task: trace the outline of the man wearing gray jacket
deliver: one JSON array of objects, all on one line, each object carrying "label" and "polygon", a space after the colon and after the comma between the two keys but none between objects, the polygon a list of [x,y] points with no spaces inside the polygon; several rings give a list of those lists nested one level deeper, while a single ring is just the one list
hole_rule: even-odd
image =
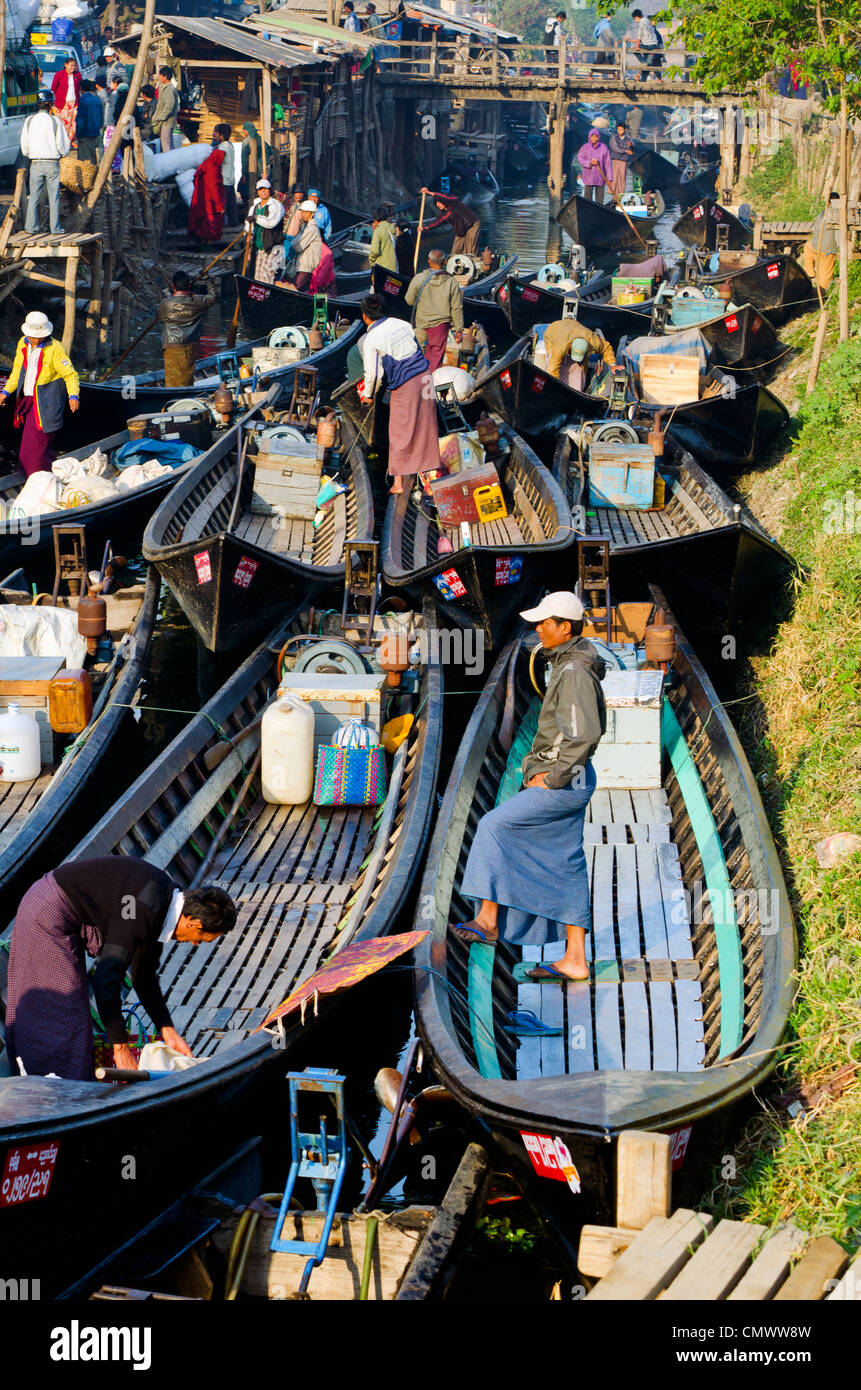
[{"label": "man wearing gray jacket", "polygon": [[427,269],[412,279],[405,293],[405,303],[413,308],[412,321],[417,339],[432,373],[440,366],[444,358],[449,331],[453,330],[458,341],[462,338],[464,323],[462,290],[455,278],[446,272],[444,252],[434,249],[428,253]]},{"label": "man wearing gray jacket", "polygon": [[159,135],[161,152],[168,152],[172,147],[172,138],[180,103],[178,92],[172,80],[173,76],[172,69],[163,65],[159,70],[157,85],[157,100],[152,119],[153,134]]},{"label": "man wearing gray jacket", "polygon": [[590,642],[582,637],[584,607],[575,593],[561,591],[549,595],[536,607],[519,615],[535,625],[547,660],[547,684],[532,745],[522,764],[523,790],[502,802],[478,822],[460,891],[481,904],[472,921],[450,925],[449,931],[464,943],[494,944],[501,937],[512,945],[542,945],[565,940],[565,954],[552,965],[546,961],[527,973],[534,981],[564,983],[589,979],[585,950],[585,932],[591,929],[591,905],[583,842],[584,815],[597,781],[590,760],[606,728],[606,708],[600,684],[607,667]]}]

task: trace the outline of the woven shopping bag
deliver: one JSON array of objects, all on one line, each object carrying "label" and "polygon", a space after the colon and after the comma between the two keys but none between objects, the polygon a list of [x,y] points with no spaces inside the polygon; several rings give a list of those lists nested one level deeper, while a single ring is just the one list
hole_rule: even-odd
[{"label": "woven shopping bag", "polygon": [[363,805],[368,806],[380,805],[385,801],[387,788],[386,780],[385,753],[382,747],[364,748],[347,748],[325,745],[318,750],[314,787],[314,802],[319,806]]},{"label": "woven shopping bag", "polygon": [[[154,1028],[147,1029],[133,1007],[123,1012],[132,1052],[138,1062],[144,1045],[157,1040],[157,1032]],[[94,1067],[113,1067],[113,1045],[109,1041],[105,1032],[97,1025],[94,1029]]]}]

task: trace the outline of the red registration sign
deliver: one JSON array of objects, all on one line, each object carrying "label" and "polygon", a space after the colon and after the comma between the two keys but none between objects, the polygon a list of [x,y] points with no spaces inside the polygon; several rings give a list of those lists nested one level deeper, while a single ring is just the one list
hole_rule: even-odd
[{"label": "red registration sign", "polygon": [[693,218],[697,220],[701,219],[703,215],[703,209],[701,205],[697,205],[693,210]]},{"label": "red registration sign", "polygon": [[539,293],[535,290],[530,288],[525,288],[522,293],[522,300],[529,303],[534,303],[538,301],[539,297]]},{"label": "red registration sign", "polygon": [[212,572],[209,551],[194,554],[194,562],[197,576],[198,586],[212,580]]},{"label": "red registration sign", "polygon": [[539,1176],[566,1182],[574,1193],[581,1192],[580,1178],[567,1145],[558,1137],[521,1131],[521,1136],[533,1167]]},{"label": "red registration sign", "polygon": [[733,332],[737,331],[739,326],[737,317],[734,314],[725,319],[725,325],[728,332]]},{"label": "red registration sign", "polygon": [[779,265],[776,263],[767,266],[767,274],[768,278],[777,278],[779,274]]},{"label": "red registration sign", "polygon": [[500,381],[503,387],[507,389],[511,389],[511,377],[510,372],[506,369],[500,373]]},{"label": "red registration sign", "polygon": [[53,1142],[15,1148],[8,1150],[0,1186],[0,1207],[8,1207],[43,1198],[48,1194],[59,1150],[59,1143]]},{"label": "red registration sign", "polygon": [[244,556],[240,559],[233,577],[233,583],[242,588],[248,589],[255,574],[258,567],[258,563],[249,557]]}]

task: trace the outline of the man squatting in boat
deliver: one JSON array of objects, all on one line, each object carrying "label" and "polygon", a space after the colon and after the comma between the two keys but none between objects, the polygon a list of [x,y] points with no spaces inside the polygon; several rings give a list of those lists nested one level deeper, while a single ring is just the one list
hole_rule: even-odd
[{"label": "man squatting in boat", "polygon": [[216,941],[236,924],[236,909],[232,899],[218,886],[205,885],[182,892],[166,872],[145,861],[121,855],[64,863],[32,885],[20,903],[12,931],[5,1030],[10,1066],[26,1075],[54,1074],[70,1080],[94,1080],[92,1021],[84,952],[97,959],[92,986],[98,1013],[112,1048],[115,1067],[137,1069],[122,1010],[122,986],[127,973],[144,1009],[168,1046],[189,1057],[191,1050],[174,1027],[158,981],[161,942],[175,940],[197,944]]},{"label": "man squatting in boat", "polygon": [[470,850],[461,890],[464,896],[481,902],[475,918],[464,924],[450,924],[449,930],[463,942],[494,944],[499,938],[516,945],[545,945],[564,939],[567,950],[555,964],[543,963],[527,973],[534,981],[587,980],[590,974],[585,955],[585,932],[591,929],[591,904],[583,841],[585,812],[597,782],[590,758],[606,728],[606,708],[601,684],[607,667],[592,644],[582,637],[584,609],[579,597],[569,591],[549,593],[538,606],[519,615],[534,625],[547,659],[548,677],[534,740],[522,765],[523,789],[480,819]]}]

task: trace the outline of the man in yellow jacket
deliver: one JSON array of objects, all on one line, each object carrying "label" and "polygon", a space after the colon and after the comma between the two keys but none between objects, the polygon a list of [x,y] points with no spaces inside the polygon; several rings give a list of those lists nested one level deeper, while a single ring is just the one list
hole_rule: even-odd
[{"label": "man in yellow jacket", "polygon": [[44,313],[30,312],[22,326],[23,337],[18,342],[12,370],[0,394],[0,406],[4,405],[13,392],[17,392],[14,425],[24,425],[18,459],[27,477],[35,472],[49,470],[55,456],[53,439],[62,426],[66,396],[74,413],[79,407],[79,377],[61,343],[52,339],[53,325]]},{"label": "man in yellow jacket", "polygon": [[[575,319],[563,319],[551,323],[545,328],[543,337],[546,354],[546,372],[570,385],[584,389],[586,376],[585,362],[589,352],[596,353],[604,364],[611,366],[615,364],[615,354],[611,344],[600,335],[591,331]],[[571,372],[572,363],[576,370]]]}]

